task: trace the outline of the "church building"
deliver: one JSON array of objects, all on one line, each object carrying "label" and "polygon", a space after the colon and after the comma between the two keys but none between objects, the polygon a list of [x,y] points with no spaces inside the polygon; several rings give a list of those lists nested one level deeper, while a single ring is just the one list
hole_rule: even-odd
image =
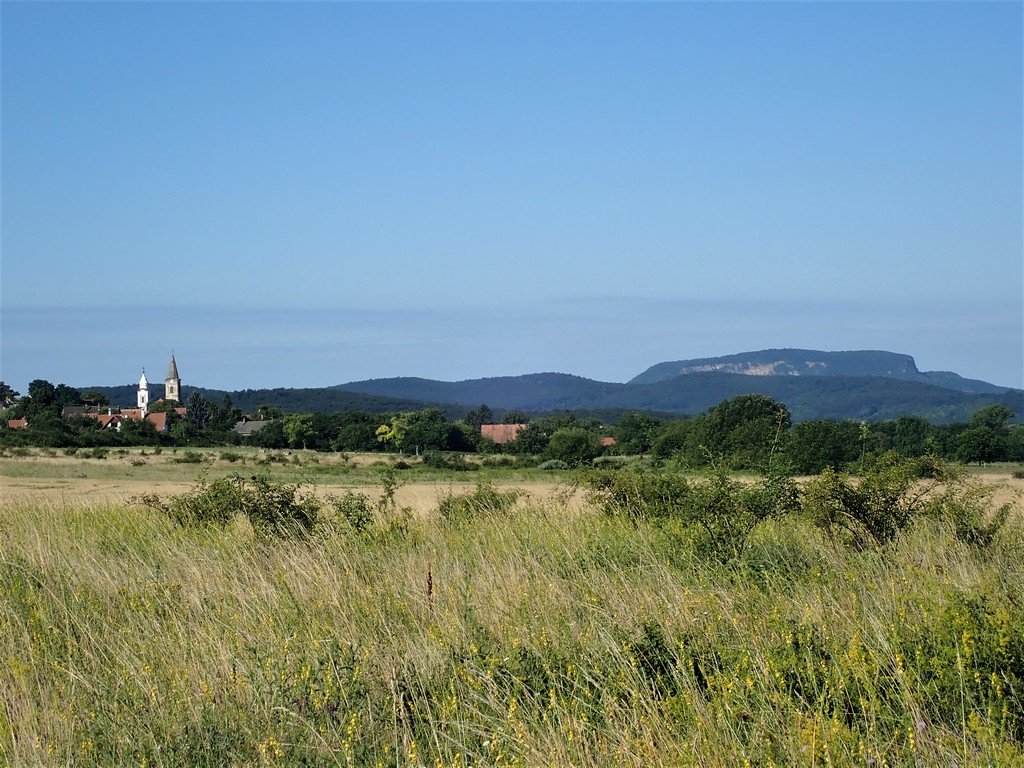
[{"label": "church building", "polygon": [[[138,384],[137,408],[122,408],[116,413],[109,407],[105,413],[85,411],[79,415],[96,418],[104,429],[120,430],[120,424],[125,420],[146,420],[152,423],[158,432],[169,432],[168,412],[164,409],[154,413],[149,413],[150,403],[149,383],[144,368]],[[170,409],[179,416],[184,416],[187,410],[180,404],[181,381],[178,373],[175,359],[172,352],[167,378],[165,380],[165,396],[152,404],[175,400],[177,407]]]},{"label": "church building", "polygon": [[[175,358],[172,352],[168,373],[165,379],[165,392],[163,400],[168,401],[174,400],[180,404],[180,390],[181,382],[178,372]],[[139,387],[137,395],[137,407],[141,418],[145,418],[149,405],[149,398],[148,379],[147,381],[144,368],[139,383]]]}]

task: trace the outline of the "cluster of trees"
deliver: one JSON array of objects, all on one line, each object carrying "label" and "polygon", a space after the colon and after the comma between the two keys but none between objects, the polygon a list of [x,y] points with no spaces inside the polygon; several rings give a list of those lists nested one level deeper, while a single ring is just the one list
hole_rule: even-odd
[{"label": "cluster of trees", "polygon": [[[186,399],[184,417],[174,412],[175,402],[156,403],[150,411],[168,411],[169,433],[159,435],[148,421],[123,420],[120,431],[102,430],[96,418],[61,418],[63,406],[87,403],[107,405],[102,395],[36,379],[23,398],[0,381],[0,402],[6,403],[0,428],[0,444],[64,446],[155,444],[223,445],[244,442],[261,447],[360,452],[385,451],[416,455],[435,451],[496,452],[556,459],[570,465],[582,465],[606,452],[623,455],[650,454],[660,459],[673,459],[691,466],[718,464],[737,469],[762,469],[776,461],[802,473],[817,473],[828,467],[839,469],[891,451],[912,459],[930,453],[947,460],[965,462],[1024,461],[1024,426],[1010,426],[1014,413],[1004,405],[988,405],[976,411],[968,422],[935,426],[917,415],[879,422],[820,420],[794,422],[786,406],[762,394],[745,394],[725,400],[700,415],[684,418],[662,418],[643,412],[622,413],[613,427],[598,417],[583,417],[566,413],[530,418],[519,410],[504,413],[502,423],[525,424],[515,439],[499,447],[480,434],[480,425],[495,422],[495,414],[485,403],[469,411],[463,419],[451,420],[437,407],[383,414],[354,411],[331,413],[285,413],[268,405],[258,406],[253,416],[269,423],[249,437],[240,437],[232,428],[243,416],[227,394],[216,404],[195,391]],[[7,419],[27,418],[28,429],[6,430]],[[601,443],[606,435],[616,438],[612,447]]]},{"label": "cluster of trees", "polygon": [[793,423],[786,407],[766,396],[748,393],[725,401],[693,418],[660,420],[640,412],[623,415],[616,428],[617,450],[626,454],[651,453],[660,458],[675,458],[695,467],[720,462],[737,469],[762,469],[772,460],[788,463],[797,472],[812,474],[829,467],[839,469],[892,451],[911,459],[930,453],[951,462],[982,463],[997,461],[1024,461],[1024,426],[1010,426],[1014,413],[1002,404],[989,405],[976,410],[968,422],[934,426],[920,416],[906,415],[894,420],[871,422],[822,419]]}]

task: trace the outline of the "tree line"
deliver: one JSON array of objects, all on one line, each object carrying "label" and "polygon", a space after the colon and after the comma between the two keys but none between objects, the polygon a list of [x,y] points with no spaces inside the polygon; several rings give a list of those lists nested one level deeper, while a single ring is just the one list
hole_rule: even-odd
[{"label": "tree line", "polygon": [[[1015,413],[1000,403],[978,408],[967,422],[933,425],[920,416],[908,415],[886,421],[815,420],[795,422],[786,406],[763,394],[746,394],[728,399],[694,417],[676,418],[635,411],[620,414],[615,421],[570,413],[530,415],[520,411],[505,411],[500,422],[523,425],[514,440],[498,446],[481,434],[480,425],[498,422],[494,411],[483,403],[462,418],[450,419],[438,407],[381,414],[354,410],[331,413],[286,413],[265,403],[256,409],[252,417],[268,422],[251,436],[240,436],[232,427],[244,417],[227,394],[217,403],[194,391],[186,400],[184,417],[175,412],[176,402],[158,402],[149,412],[166,411],[170,431],[161,434],[146,420],[123,420],[119,432],[102,428],[99,420],[86,416],[62,418],[63,407],[89,403],[102,407],[108,406],[100,392],[80,392],[66,385],[34,380],[23,398],[0,381],[0,403],[5,404],[0,422],[0,446],[36,445],[52,447],[154,445],[217,445],[248,444],[264,448],[359,452],[395,452],[412,455],[443,451],[497,453],[559,461],[568,466],[581,466],[602,455],[647,455],[693,467],[714,465],[738,469],[762,469],[774,462],[806,475],[828,468],[844,469],[891,451],[911,459],[928,454],[965,463],[1024,461],[1024,426],[1010,424]],[[8,419],[27,419],[27,428],[9,429]]]}]

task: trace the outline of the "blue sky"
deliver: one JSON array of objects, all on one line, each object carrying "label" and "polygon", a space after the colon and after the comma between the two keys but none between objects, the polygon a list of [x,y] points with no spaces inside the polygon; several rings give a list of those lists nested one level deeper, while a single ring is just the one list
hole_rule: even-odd
[{"label": "blue sky", "polygon": [[1024,246],[1022,242],[1022,6],[1018,3],[426,4],[236,3],[2,3],[2,378],[20,389],[36,377],[82,385],[132,382],[142,365],[162,375],[173,347],[186,384],[228,388],[324,385],[395,374],[450,379],[556,370],[621,382],[656,362],[773,347],[883,349],[914,354],[921,369],[948,369],[1005,385],[1024,386]]}]

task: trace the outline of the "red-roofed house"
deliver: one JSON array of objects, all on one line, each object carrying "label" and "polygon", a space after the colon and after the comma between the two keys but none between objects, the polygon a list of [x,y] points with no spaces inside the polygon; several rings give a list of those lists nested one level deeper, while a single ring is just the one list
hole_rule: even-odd
[{"label": "red-roofed house", "polygon": [[9,429],[19,429],[28,427],[28,423],[26,418],[22,418],[18,419],[11,419],[7,421]]},{"label": "red-roofed house", "polygon": [[111,414],[92,414],[91,417],[96,418],[100,423],[101,429],[112,429],[119,430],[119,426],[123,418],[120,414]]},{"label": "red-roofed house", "polygon": [[153,424],[157,432],[165,433],[169,431],[168,418],[168,413],[164,412],[148,413],[146,419]]},{"label": "red-roofed house", "polygon": [[528,426],[525,424],[484,424],[480,426],[482,436],[490,438],[496,444],[500,445],[515,440],[519,432]]},{"label": "red-roofed house", "polygon": [[614,437],[609,436],[601,437],[601,445],[605,447],[610,447],[616,445],[617,442]]}]

